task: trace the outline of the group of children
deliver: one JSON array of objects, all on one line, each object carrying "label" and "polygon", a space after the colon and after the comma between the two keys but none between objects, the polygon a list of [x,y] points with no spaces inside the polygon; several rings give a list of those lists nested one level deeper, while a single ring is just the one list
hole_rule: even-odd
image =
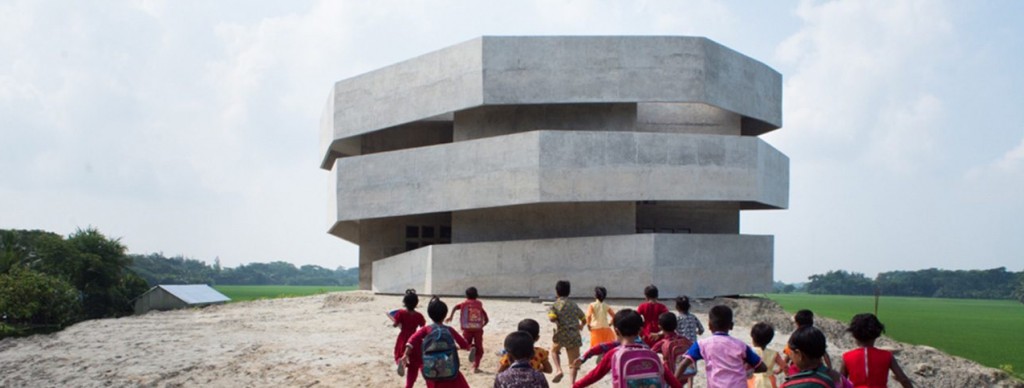
[{"label": "group of children", "polygon": [[[797,325],[782,355],[766,348],[774,336],[774,328],[766,323],[757,323],[751,328],[752,347],[728,334],[733,328],[733,311],[726,305],[713,306],[708,315],[709,338],[697,339],[705,331],[700,319],[689,313],[690,301],[686,296],[676,298],[676,314],[658,301],[658,288],[652,285],[644,289],[645,301],[636,308],[615,311],[604,302],[608,291],[603,287],[595,287],[594,300],[584,311],[569,298],[571,287],[569,281],[559,280],[555,286],[557,298],[548,310],[548,318],[555,326],[551,351],[535,346],[540,337],[540,325],[536,320],[527,318],[519,322],[515,331],[506,336],[493,387],[549,387],[545,374],[554,372],[551,382],[558,383],[565,377],[560,358],[564,348],[573,388],[589,387],[610,373],[614,387],[681,387],[688,382],[692,388],[696,362],[704,359],[707,387],[738,388],[778,388],[776,375],[787,373],[782,387],[804,388],[811,387],[836,388],[885,387],[890,369],[904,388],[913,386],[890,353],[874,347],[874,342],[884,331],[884,327],[872,313],[854,316],[848,329],[860,348],[844,353],[841,371],[833,370],[827,354],[825,336],[813,324],[813,313],[804,309],[793,317]],[[446,304],[437,297],[431,299],[426,310],[433,324],[427,325],[422,315],[415,311],[419,300],[414,290],[408,290],[403,298],[404,309],[388,313],[395,327],[401,327],[394,353],[398,374],[406,376],[406,387],[411,388],[421,373],[429,387],[470,387],[459,370],[458,349],[468,350],[474,373],[478,373],[483,351],[483,329],[489,321],[475,287],[466,289],[466,300],[454,306],[450,313]],[[577,381],[577,370],[591,357],[597,357],[597,366]],[[583,327],[590,330],[590,347],[581,355]],[[456,311],[460,312],[461,333],[443,323],[451,322]]]}]

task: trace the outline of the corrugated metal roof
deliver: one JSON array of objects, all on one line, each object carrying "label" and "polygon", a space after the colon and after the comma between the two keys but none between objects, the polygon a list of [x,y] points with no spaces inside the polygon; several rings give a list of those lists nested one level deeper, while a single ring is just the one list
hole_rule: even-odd
[{"label": "corrugated metal roof", "polygon": [[158,286],[188,304],[201,304],[225,302],[230,301],[229,298],[212,288],[206,285],[160,285]]}]

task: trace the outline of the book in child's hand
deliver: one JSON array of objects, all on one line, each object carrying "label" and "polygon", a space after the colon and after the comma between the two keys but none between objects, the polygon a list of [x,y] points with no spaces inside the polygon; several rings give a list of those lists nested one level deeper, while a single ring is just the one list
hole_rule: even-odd
[{"label": "book in child's hand", "polygon": [[394,309],[396,310],[389,311],[387,314],[387,315],[391,321],[394,321],[399,309]]}]

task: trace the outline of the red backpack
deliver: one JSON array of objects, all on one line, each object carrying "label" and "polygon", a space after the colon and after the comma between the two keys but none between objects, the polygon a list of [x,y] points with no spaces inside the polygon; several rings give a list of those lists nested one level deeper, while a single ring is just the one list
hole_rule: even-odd
[{"label": "red backpack", "polygon": [[665,379],[663,365],[656,353],[644,345],[621,345],[612,356],[612,384],[613,388],[650,387],[664,388],[668,386]]},{"label": "red backpack", "polygon": [[482,303],[475,300],[468,300],[462,304],[460,319],[461,327],[464,331],[468,329],[473,330],[483,329],[485,323],[485,314],[482,307]]},{"label": "red backpack", "polygon": [[661,352],[664,357],[665,363],[671,368],[672,374],[683,361],[687,352],[692,345],[691,341],[685,337],[680,336],[665,343],[662,346]]}]

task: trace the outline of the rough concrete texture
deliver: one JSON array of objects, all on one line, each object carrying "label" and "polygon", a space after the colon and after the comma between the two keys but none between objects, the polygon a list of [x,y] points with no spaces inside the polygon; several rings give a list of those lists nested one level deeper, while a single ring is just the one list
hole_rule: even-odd
[{"label": "rough concrete texture", "polygon": [[476,286],[482,295],[528,297],[553,296],[555,282],[562,279],[569,280],[577,293],[584,293],[596,286],[606,286],[611,298],[639,297],[647,284],[657,284],[663,297],[686,295],[699,297],[730,294],[760,292],[771,287],[773,262],[773,240],[772,236],[667,234],[634,234],[629,235],[436,245],[404,253],[373,263],[373,292],[399,294],[410,288],[415,288],[422,294],[461,295],[468,286]]},{"label": "rough concrete texture", "polygon": [[334,84],[321,120],[323,169],[335,169],[334,212],[330,233],[360,245],[360,286],[397,294],[411,287],[427,293],[458,294],[469,285],[479,286],[482,296],[548,296],[556,279],[572,279],[578,287],[607,286],[613,294],[636,295],[646,284],[657,283],[666,293],[705,296],[768,291],[772,280],[772,237],[739,235],[741,210],[787,208],[789,190],[789,158],[756,136],[781,127],[781,76],[770,67],[704,38],[682,37],[481,37]]},{"label": "rough concrete texture", "polygon": [[322,168],[330,169],[343,140],[398,125],[481,106],[502,105],[543,105],[547,104],[680,102],[703,103],[741,115],[742,134],[755,136],[781,127],[781,75],[768,66],[703,37],[647,37],[637,36],[561,37],[482,37],[433,52],[358,76],[337,82],[331,92],[333,102],[324,113],[321,128],[331,133],[321,135],[332,140],[321,144]]},{"label": "rough concrete texture", "polygon": [[768,208],[786,208],[788,204],[788,158],[756,137],[624,132],[533,131],[522,133],[341,159],[337,160],[337,220],[341,221],[550,202],[667,201],[738,201],[758,203]]}]

